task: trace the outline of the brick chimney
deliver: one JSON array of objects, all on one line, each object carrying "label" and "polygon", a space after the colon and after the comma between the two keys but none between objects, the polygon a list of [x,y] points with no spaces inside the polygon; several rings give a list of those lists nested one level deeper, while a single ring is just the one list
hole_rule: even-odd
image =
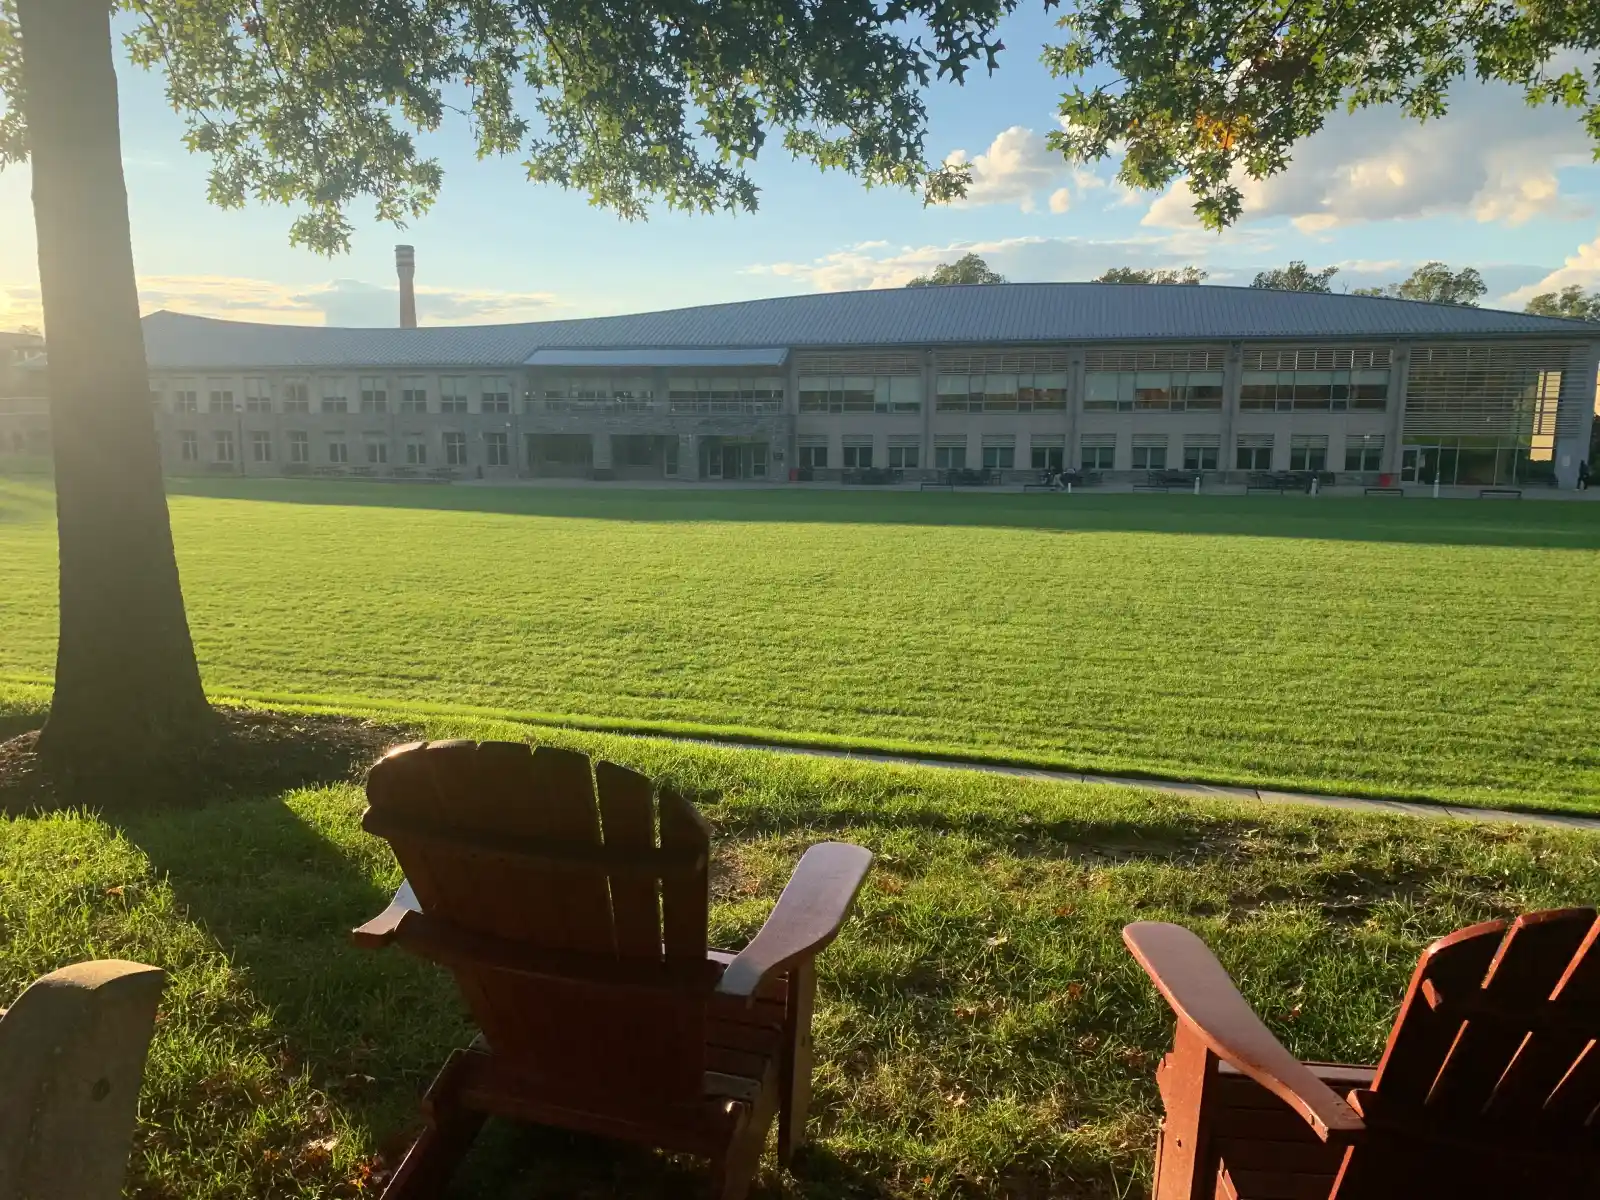
[{"label": "brick chimney", "polygon": [[415,255],[414,247],[410,245],[395,245],[395,261],[399,281],[400,303],[400,328],[417,328],[417,322],[414,289]]}]

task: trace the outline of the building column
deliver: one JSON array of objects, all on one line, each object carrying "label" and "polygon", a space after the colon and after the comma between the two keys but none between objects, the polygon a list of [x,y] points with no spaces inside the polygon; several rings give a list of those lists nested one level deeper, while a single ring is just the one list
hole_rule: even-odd
[{"label": "building column", "polygon": [[611,477],[613,468],[612,443],[611,433],[606,432],[590,434],[591,446],[591,467],[593,477],[603,479]]},{"label": "building column", "polygon": [[1069,359],[1067,398],[1064,425],[1063,469],[1072,469],[1081,458],[1076,446],[1086,384],[1086,359],[1083,350],[1073,350]]},{"label": "building column", "polygon": [[1398,477],[1401,469],[1404,428],[1404,411],[1411,354],[1409,346],[1399,345],[1392,350],[1388,394],[1384,450],[1381,462],[1383,472]]},{"label": "building column", "polygon": [[[1573,350],[1567,369],[1563,371],[1557,409],[1554,464],[1558,487],[1573,488],[1576,484],[1579,464],[1589,458],[1595,404],[1600,397],[1596,382],[1597,372],[1600,368],[1600,343]],[[1590,470],[1594,471],[1596,463],[1590,462]]]},{"label": "building column", "polygon": [[922,444],[918,459],[922,469],[932,469],[934,454],[933,421],[937,403],[937,372],[934,350],[923,350],[921,357],[923,397],[922,408]]},{"label": "building column", "polygon": [[1231,341],[1225,355],[1222,388],[1222,406],[1219,416],[1218,473],[1227,473],[1235,470],[1237,461],[1236,444],[1236,429],[1242,385],[1242,343]]},{"label": "building column", "polygon": [[693,481],[699,479],[698,444],[697,438],[691,434],[678,435],[679,446],[678,469],[678,479]]}]

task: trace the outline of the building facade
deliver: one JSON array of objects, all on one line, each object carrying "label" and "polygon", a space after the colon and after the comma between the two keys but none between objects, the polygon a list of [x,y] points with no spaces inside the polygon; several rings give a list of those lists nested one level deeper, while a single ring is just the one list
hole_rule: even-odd
[{"label": "building facade", "polygon": [[1378,298],[1199,287],[1075,284],[1017,284],[815,295],[612,318],[470,328],[343,329],[260,326],[157,313],[144,321],[163,455],[171,472],[462,478],[582,477],[604,479],[815,480],[886,468],[911,481],[953,468],[988,469],[1002,479],[1026,480],[1049,468],[1078,467],[1117,481],[1164,469],[1199,471],[1224,482],[1265,470],[1327,470],[1344,482],[1572,483],[1588,450],[1600,360],[1600,328],[1578,322]]}]

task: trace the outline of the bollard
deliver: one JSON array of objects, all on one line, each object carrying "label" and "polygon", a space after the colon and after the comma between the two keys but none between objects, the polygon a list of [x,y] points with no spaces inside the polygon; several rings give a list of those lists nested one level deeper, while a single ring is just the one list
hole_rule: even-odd
[{"label": "bollard", "polygon": [[1314,497],[1318,495],[1319,489],[1319,479],[1315,476],[1313,476],[1310,489],[1310,495]]},{"label": "bollard", "polygon": [[1201,489],[1201,478],[1199,474],[1195,476],[1193,490],[1195,496],[1200,495]]},{"label": "bollard", "polygon": [[1440,498],[1440,484],[1438,476],[1436,475],[1432,485],[1432,498],[1436,499]]},{"label": "bollard", "polygon": [[1072,493],[1072,483],[1069,479],[1066,484],[1066,490],[1069,495]]}]

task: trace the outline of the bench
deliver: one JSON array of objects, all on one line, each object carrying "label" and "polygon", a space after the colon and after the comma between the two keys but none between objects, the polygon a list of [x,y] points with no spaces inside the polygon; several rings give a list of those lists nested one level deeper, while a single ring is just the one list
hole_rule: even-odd
[{"label": "bench", "polygon": [[1370,486],[1363,489],[1366,496],[1397,496],[1404,497],[1406,493],[1403,488],[1395,486]]},{"label": "bench", "polygon": [[1287,490],[1284,485],[1276,483],[1251,483],[1246,486],[1246,494],[1254,492],[1274,492],[1282,494]]},{"label": "bench", "polygon": [[919,491],[935,490],[954,491],[954,485],[949,483],[939,482],[928,482],[924,481],[919,484]]},{"label": "bench", "polygon": [[1166,484],[1145,482],[1147,483],[1135,483],[1132,490],[1135,492],[1160,492],[1165,493],[1171,490]]},{"label": "bench", "polygon": [[1479,489],[1479,499],[1498,498],[1496,499],[1522,499],[1522,489],[1514,488],[1491,487]]},{"label": "bench", "polygon": [[1025,483],[1022,486],[1022,492],[1040,491],[1049,492],[1056,490],[1053,485],[1042,483]]}]

